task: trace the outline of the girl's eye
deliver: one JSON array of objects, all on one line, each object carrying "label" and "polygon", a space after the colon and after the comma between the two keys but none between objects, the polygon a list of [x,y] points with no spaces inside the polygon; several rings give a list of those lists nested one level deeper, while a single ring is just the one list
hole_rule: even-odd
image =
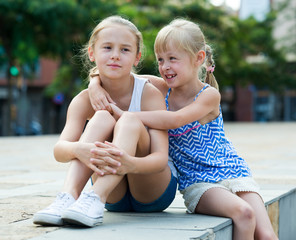
[{"label": "girl's eye", "polygon": [[170,60],[176,60],[176,58],[174,57],[170,57]]},{"label": "girl's eye", "polygon": [[164,61],[163,60],[162,58],[158,58],[158,62],[160,63]]},{"label": "girl's eye", "polygon": [[104,46],[104,49],[108,49],[108,50],[112,48],[109,46]]},{"label": "girl's eye", "polygon": [[131,51],[127,48],[123,48],[122,51],[124,52],[126,52]]}]

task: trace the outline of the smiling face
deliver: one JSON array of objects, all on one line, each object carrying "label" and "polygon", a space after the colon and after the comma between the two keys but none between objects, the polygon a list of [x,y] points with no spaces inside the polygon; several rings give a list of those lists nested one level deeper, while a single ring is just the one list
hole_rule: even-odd
[{"label": "smiling face", "polygon": [[99,71],[101,78],[106,77],[110,79],[116,79],[125,77],[129,76],[133,66],[136,66],[139,62],[142,53],[137,53],[137,40],[135,35],[131,31],[128,27],[119,24],[111,25],[113,26],[108,26],[98,32],[96,38],[97,40],[92,48],[89,48],[89,56],[90,60],[95,62]]},{"label": "smiling face", "polygon": [[165,51],[161,51],[155,54],[158,62],[158,68],[160,73],[162,77],[167,83],[169,88],[173,88],[178,87],[188,81],[197,78],[197,69],[194,65],[193,59],[188,53],[181,49],[175,46],[171,43],[167,45],[167,46]]},{"label": "smiling face", "polygon": [[182,19],[175,19],[166,26],[161,29],[158,33],[155,40],[154,47],[159,66],[159,71],[162,76],[167,82],[169,87],[173,88],[182,86],[189,83],[195,84],[198,79],[198,71],[204,62],[205,56],[205,38],[198,25],[190,21]]}]

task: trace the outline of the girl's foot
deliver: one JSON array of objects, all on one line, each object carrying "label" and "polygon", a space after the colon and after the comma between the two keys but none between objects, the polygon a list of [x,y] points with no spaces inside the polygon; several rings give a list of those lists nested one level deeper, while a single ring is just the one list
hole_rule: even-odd
[{"label": "girl's foot", "polygon": [[34,216],[33,218],[33,222],[34,224],[47,225],[56,225],[60,226],[63,225],[63,221],[61,216],[63,211],[73,204],[75,201],[74,197],[70,194],[65,192],[60,192],[57,196],[54,202],[46,208],[37,212]]},{"label": "girl's foot", "polygon": [[87,226],[89,227],[93,227],[102,223],[103,221],[103,217],[105,204],[102,203],[99,196],[92,191],[87,193],[85,192],[82,193],[76,202],[63,212],[62,217],[63,221],[77,225]]}]

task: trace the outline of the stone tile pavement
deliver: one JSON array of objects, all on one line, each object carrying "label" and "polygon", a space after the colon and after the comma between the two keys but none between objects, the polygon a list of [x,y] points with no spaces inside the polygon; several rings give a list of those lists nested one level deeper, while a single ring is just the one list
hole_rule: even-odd
[{"label": "stone tile pavement", "polygon": [[[58,135],[45,135],[41,136],[15,137],[0,137],[0,240],[15,240],[35,238],[46,238],[48,231],[57,236],[63,232],[56,227],[40,227],[32,224],[32,217],[35,212],[52,202],[57,192],[61,189],[68,165],[59,163],[54,160],[52,152],[53,147],[58,138]],[[246,159],[252,170],[254,177],[260,185],[264,187],[266,201],[273,197],[276,190],[280,193],[285,189],[296,186],[296,123],[225,123],[226,135],[233,143],[239,154]],[[156,219],[165,219],[171,227],[189,224],[192,216],[185,219],[179,218],[164,218],[172,212],[185,212],[181,197],[178,193],[175,201],[167,212],[156,216]],[[116,228],[116,221],[124,220],[126,215],[122,214],[113,215],[108,213],[104,227],[109,225],[113,228],[105,231],[113,231],[127,229],[121,232],[122,239],[128,239],[131,230],[124,228]],[[172,239],[180,239],[176,233],[169,231],[164,227],[162,232]],[[155,239],[165,239],[159,236],[154,236],[152,231],[147,226],[146,236]],[[94,229],[84,230],[82,234],[97,234]],[[155,219],[145,215],[147,221],[143,223],[151,227],[148,222]],[[67,232],[73,235],[81,231],[76,229],[71,231]],[[211,218],[204,222],[220,221],[218,217],[215,221]],[[184,231],[183,237],[191,235]],[[136,223],[141,225],[141,221]]]}]

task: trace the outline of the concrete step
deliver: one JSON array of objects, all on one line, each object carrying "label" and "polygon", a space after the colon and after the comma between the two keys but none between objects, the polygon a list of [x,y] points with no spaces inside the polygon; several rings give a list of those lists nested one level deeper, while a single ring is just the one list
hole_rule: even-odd
[{"label": "concrete step", "polygon": [[296,190],[295,186],[271,185],[263,186],[264,192],[266,198],[265,205],[270,219],[272,224],[275,231],[278,235],[280,240],[290,240],[295,239],[296,233]]},{"label": "concrete step", "polygon": [[[87,236],[88,239],[129,240],[134,240],[138,239],[145,240],[157,239],[168,240],[186,239],[215,240],[232,240],[232,219],[196,214],[187,214],[183,202],[182,196],[178,193],[172,205],[163,213],[117,213],[105,212],[104,221],[103,225],[93,228],[88,228],[66,227],[50,233],[33,238],[34,240],[49,239],[70,239],[74,240],[82,239]],[[266,206],[274,228],[281,240],[289,240],[296,236],[295,228],[296,210],[296,190],[295,186],[271,185],[262,186],[262,193]]]}]

